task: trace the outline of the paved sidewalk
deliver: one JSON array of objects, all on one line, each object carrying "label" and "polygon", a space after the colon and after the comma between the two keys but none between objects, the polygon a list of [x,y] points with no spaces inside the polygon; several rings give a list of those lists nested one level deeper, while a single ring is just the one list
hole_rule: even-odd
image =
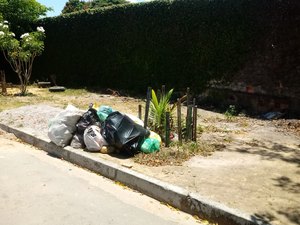
[{"label": "paved sidewalk", "polygon": [[7,225],[95,225],[103,224],[120,225],[128,224],[133,225],[140,225],[146,223],[150,225],[202,225],[206,224],[185,213],[173,209],[155,200],[130,189],[116,184],[110,180],[55,157],[51,157],[44,152],[24,143],[17,142],[16,138],[12,140],[8,139],[12,135],[0,134],[0,217],[1,219],[0,224]]}]

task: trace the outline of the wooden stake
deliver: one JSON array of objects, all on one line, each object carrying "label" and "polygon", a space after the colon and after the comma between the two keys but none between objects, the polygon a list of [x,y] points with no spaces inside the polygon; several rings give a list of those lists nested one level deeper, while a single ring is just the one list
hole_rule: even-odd
[{"label": "wooden stake", "polygon": [[142,107],[139,103],[138,108],[138,118],[141,119],[142,119]]},{"label": "wooden stake", "polygon": [[181,102],[179,98],[177,100],[177,124],[178,136],[178,140],[181,145],[182,143],[182,134],[181,119]]},{"label": "wooden stake", "polygon": [[186,118],[186,130],[185,141],[188,141],[189,136],[188,138],[189,131],[188,126],[189,128],[189,124],[188,117],[189,113],[188,109],[189,103],[189,95],[190,89],[191,88],[187,87],[186,94],[186,105],[187,109]]},{"label": "wooden stake", "polygon": [[144,125],[145,130],[147,127],[149,112],[150,103],[151,99],[151,92],[152,88],[150,87],[148,87],[147,92],[147,97],[145,110]]},{"label": "wooden stake", "polygon": [[190,89],[191,88],[187,87],[186,96],[186,106],[188,106],[190,101]]},{"label": "wooden stake", "polygon": [[197,107],[195,97],[193,100],[193,123],[192,121],[193,127],[193,132],[192,139],[193,141],[197,141]]},{"label": "wooden stake", "polygon": [[168,147],[169,147],[170,139],[170,112],[166,112],[166,116],[165,131],[165,146]]},{"label": "wooden stake", "polygon": [[192,136],[192,105],[189,105],[187,108],[187,115],[186,130],[186,135],[185,139],[186,141],[191,140]]}]

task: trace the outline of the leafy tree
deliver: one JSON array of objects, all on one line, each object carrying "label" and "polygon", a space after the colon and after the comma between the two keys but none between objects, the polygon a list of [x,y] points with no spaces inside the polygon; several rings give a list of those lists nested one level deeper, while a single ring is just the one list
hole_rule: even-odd
[{"label": "leafy tree", "polygon": [[63,14],[80,11],[81,10],[93,9],[102,7],[120,4],[124,4],[129,3],[125,0],[93,0],[86,2],[85,2],[81,0],[69,0],[64,7],[62,11],[62,15]]},{"label": "leafy tree", "polygon": [[10,21],[11,25],[11,30],[12,30],[17,33],[21,34],[22,33],[26,30],[30,30],[30,24],[34,22],[42,16],[45,16],[47,11],[52,9],[41,4],[35,0],[0,0],[0,15],[1,13],[4,20]]},{"label": "leafy tree", "polygon": [[91,6],[91,8],[96,8],[108,6],[120,4],[122,4],[129,3],[125,0],[94,0],[90,2]]},{"label": "leafy tree", "polygon": [[65,5],[62,11],[62,14],[64,14],[78,11],[84,9],[84,7],[86,3],[84,1],[78,0],[69,0]]},{"label": "leafy tree", "polygon": [[9,30],[9,26],[7,21],[0,21],[0,47],[6,60],[7,60],[14,72],[16,72],[20,81],[20,95],[26,95],[28,82],[31,76],[33,63],[35,57],[39,55],[43,52],[44,48],[44,41],[45,36],[43,27],[38,27],[36,31],[30,33],[26,33],[20,36],[20,40],[16,39],[14,33]]}]

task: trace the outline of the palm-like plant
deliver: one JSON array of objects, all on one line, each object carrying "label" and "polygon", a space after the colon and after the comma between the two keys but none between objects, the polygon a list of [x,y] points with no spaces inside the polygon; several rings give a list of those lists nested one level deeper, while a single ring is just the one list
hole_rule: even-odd
[{"label": "palm-like plant", "polygon": [[161,93],[159,96],[159,100],[154,90],[152,88],[152,98],[150,103],[149,120],[149,124],[152,130],[153,130],[158,133],[158,134],[163,135],[165,130],[164,131],[166,118],[165,116],[166,112],[170,112],[170,118],[172,118],[172,111],[174,110],[174,106],[170,106],[170,101],[173,91],[173,89],[169,90],[166,94]]}]

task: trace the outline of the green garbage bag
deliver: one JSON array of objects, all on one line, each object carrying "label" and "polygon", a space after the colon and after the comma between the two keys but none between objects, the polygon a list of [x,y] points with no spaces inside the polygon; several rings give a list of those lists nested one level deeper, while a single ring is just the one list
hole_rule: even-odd
[{"label": "green garbage bag", "polygon": [[145,153],[152,153],[158,151],[160,148],[160,143],[157,139],[151,138],[146,138],[141,146],[141,151]]},{"label": "green garbage bag", "polygon": [[101,105],[97,111],[97,114],[101,122],[104,122],[105,120],[108,116],[110,114],[115,111],[111,108],[111,107],[103,105],[102,107]]}]

